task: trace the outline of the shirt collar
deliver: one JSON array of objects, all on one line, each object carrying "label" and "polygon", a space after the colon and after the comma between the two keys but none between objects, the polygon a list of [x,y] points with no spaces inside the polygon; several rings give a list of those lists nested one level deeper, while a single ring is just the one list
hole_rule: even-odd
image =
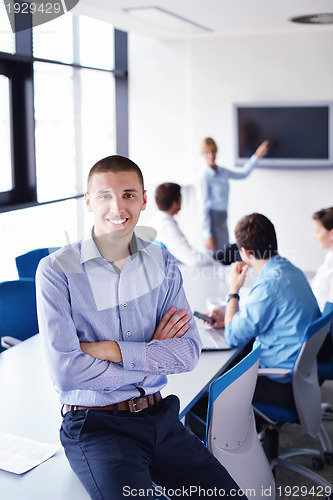
[{"label": "shirt collar", "polygon": [[174,217],[170,214],[164,211],[159,211],[160,217],[162,219],[170,220],[174,220]]},{"label": "shirt collar", "polygon": [[270,272],[271,268],[272,268],[278,263],[286,260],[277,253],[274,256],[269,259],[261,270],[259,274],[261,276],[263,276]]},{"label": "shirt collar", "polygon": [[219,173],[219,168],[217,165],[217,171],[215,171],[212,167],[207,164],[206,168],[206,172],[208,176],[214,177],[218,175]]},{"label": "shirt collar", "polygon": [[[93,233],[93,227],[91,231],[82,241],[81,246],[81,255],[80,260],[81,264],[90,260],[101,258],[103,259],[103,257],[100,253],[96,245],[92,235]],[[131,260],[133,260],[140,251],[145,252],[149,254],[147,247],[151,244],[139,238],[134,234],[130,243],[130,250]]]}]

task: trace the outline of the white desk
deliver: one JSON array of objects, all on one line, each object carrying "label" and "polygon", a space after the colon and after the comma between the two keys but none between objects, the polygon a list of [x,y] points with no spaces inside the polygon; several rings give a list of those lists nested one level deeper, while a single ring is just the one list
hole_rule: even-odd
[{"label": "white desk", "polygon": [[[0,354],[1,405],[0,418],[0,427],[1,431],[37,440],[56,444],[60,444],[59,431],[61,421],[60,406],[57,395],[48,374],[38,335]],[[34,469],[22,475],[16,475],[0,470],[0,500],[64,500],[68,498],[75,500],[90,500],[88,495],[78,479],[71,470],[62,447],[52,458]]]},{"label": "white desk", "polygon": [[[37,440],[56,444],[60,443],[59,438],[59,430],[61,423],[60,405],[58,401],[58,396],[53,387],[50,379],[40,343],[39,334],[0,354],[1,407],[0,416],[0,431],[9,433]],[[16,475],[0,470],[0,500],[64,500],[68,498],[75,500],[89,500],[89,497],[78,479],[72,471],[61,447],[53,457],[39,466],[23,475]],[[230,351],[208,352],[202,353],[198,364],[192,372],[169,376],[169,383],[163,390],[163,396],[173,393],[179,395],[181,402],[181,418],[203,393],[214,378],[225,370],[240,351],[238,348]],[[203,286],[203,277],[186,276],[184,271],[184,282],[192,308],[204,309],[206,296],[210,297],[222,289],[223,285],[217,277],[207,279],[207,286]]]}]

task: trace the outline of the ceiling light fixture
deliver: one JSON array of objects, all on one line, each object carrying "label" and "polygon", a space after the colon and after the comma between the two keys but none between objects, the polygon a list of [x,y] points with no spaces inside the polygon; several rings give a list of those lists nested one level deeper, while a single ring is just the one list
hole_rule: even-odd
[{"label": "ceiling light fixture", "polygon": [[333,13],[319,13],[321,14],[316,14],[300,16],[291,18],[290,21],[297,23],[308,24],[324,25],[329,24],[333,24]]},{"label": "ceiling light fixture", "polygon": [[142,7],[124,8],[123,11],[127,12],[140,20],[148,22],[158,28],[161,28],[174,33],[190,35],[205,32],[211,32],[214,31],[181,16],[157,6],[151,6],[147,7]]}]

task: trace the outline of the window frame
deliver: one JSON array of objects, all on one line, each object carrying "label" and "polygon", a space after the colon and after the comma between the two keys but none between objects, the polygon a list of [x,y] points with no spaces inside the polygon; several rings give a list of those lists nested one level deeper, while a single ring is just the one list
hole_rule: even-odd
[{"label": "window frame", "polygon": [[[13,190],[5,192],[0,192],[0,213],[53,203],[60,202],[70,199],[81,198],[84,193],[59,199],[38,202],[37,195],[35,136],[34,98],[33,66],[35,62],[49,63],[82,69],[89,69],[106,72],[113,74],[115,81],[115,112],[116,152],[121,155],[128,156],[128,62],[127,33],[114,28],[114,69],[110,70],[101,68],[34,57],[32,49],[32,17],[30,14],[30,29],[15,32],[16,52],[13,54],[0,52],[0,73],[10,78],[11,86],[10,104],[12,123],[12,154]],[[15,14],[16,26],[20,25],[20,16],[29,14]]]},{"label": "window frame", "polygon": [[[11,167],[12,183],[14,186],[14,168],[13,163],[14,159],[13,148],[14,150],[13,141],[13,124],[12,107],[11,102],[12,104],[12,73],[8,67],[8,66],[3,64],[0,59],[0,75],[8,78],[9,84],[9,104],[10,126],[10,147]],[[10,198],[9,194],[11,190],[9,191],[0,191],[0,205],[3,203],[7,203]]]}]

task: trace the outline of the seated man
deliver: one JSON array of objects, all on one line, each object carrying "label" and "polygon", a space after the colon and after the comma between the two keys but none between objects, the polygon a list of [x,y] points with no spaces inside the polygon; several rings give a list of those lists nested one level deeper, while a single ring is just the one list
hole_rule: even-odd
[{"label": "seated man", "polygon": [[157,187],[155,193],[155,199],[159,210],[151,222],[151,224],[157,231],[156,240],[164,244],[173,256],[181,263],[192,266],[212,264],[214,258],[224,264],[229,264],[237,259],[238,251],[236,245],[229,245],[223,250],[221,250],[216,254],[208,250],[201,252],[192,247],[185,236],[180,229],[175,217],[181,208],[181,186],[174,183],[164,183]]},{"label": "seated man", "polygon": [[[301,344],[306,327],[321,315],[318,306],[309,284],[303,272],[286,259],[279,255],[275,230],[273,224],[263,215],[255,213],[240,219],[235,230],[236,240],[243,262],[236,262],[229,274],[230,291],[224,319],[226,341],[232,346],[248,343],[251,339],[255,338],[254,346],[261,343],[260,368],[280,368],[291,369]],[[290,376],[278,379],[260,376],[258,380],[254,397],[254,401],[285,406],[294,406]],[[246,304],[239,311],[239,291],[244,282],[249,265],[257,270],[259,275],[248,297]],[[223,319],[221,311],[215,310],[210,314],[215,318],[217,327],[222,325]]]},{"label": "seated man", "polygon": [[[92,500],[122,500],[127,496],[160,497],[163,490],[184,491],[183,496],[200,499],[203,490],[225,491],[225,496],[244,498],[229,474],[197,438],[186,429],[179,420],[179,400],[174,394],[162,399],[160,391],[167,383],[167,374],[191,371],[197,363],[201,345],[198,332],[183,290],[181,276],[173,258],[167,250],[142,240],[133,233],[141,212],[145,209],[147,200],[141,171],[135,163],[123,156],[110,156],[96,163],[90,171],[85,199],[88,210],[94,214],[94,226],[90,235],[81,241],[66,246],[40,261],[37,273],[37,301],[40,332],[53,380],[63,406],[63,418],[60,435],[70,465],[82,482]],[[152,478],[161,489],[156,495],[152,491]]]},{"label": "seated man", "polygon": [[[254,347],[261,343],[260,368],[292,368],[302,341],[306,327],[321,315],[318,306],[309,284],[303,272],[278,254],[276,234],[273,224],[263,215],[255,213],[240,219],[235,230],[236,240],[242,260],[234,264],[229,273],[229,293],[225,312],[218,308],[207,314],[215,319],[214,328],[225,327],[225,337],[229,345],[234,346],[245,345],[255,338]],[[291,377],[269,377],[259,376],[257,382],[253,400],[258,402],[289,407],[294,407]],[[253,286],[243,307],[239,310],[239,292],[244,282],[249,266],[257,270],[259,275]],[[192,409],[204,421],[207,408],[207,398],[203,397]],[[195,419],[189,418],[189,425],[195,434],[202,435],[205,429]]]}]

